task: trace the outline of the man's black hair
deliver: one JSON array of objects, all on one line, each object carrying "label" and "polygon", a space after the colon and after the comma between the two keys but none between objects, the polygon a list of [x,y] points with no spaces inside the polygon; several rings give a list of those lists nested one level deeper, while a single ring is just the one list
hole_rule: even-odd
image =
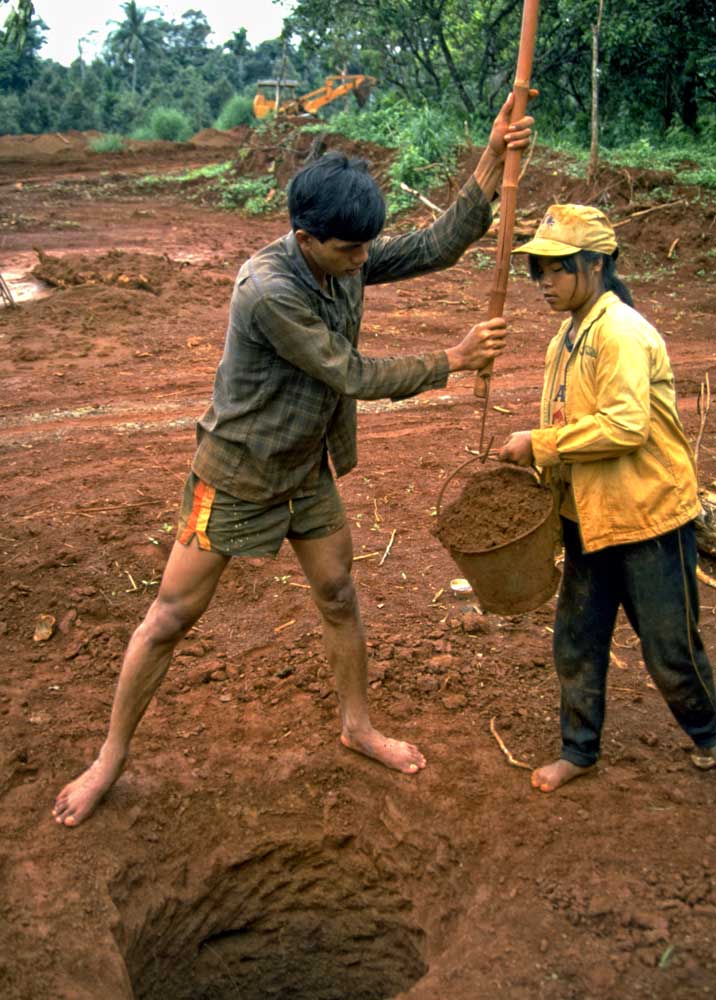
[{"label": "man's black hair", "polygon": [[[564,256],[549,259],[555,262],[560,263],[567,273],[576,274],[578,270],[585,272],[589,264],[603,259],[602,276],[604,291],[612,291],[624,302],[629,306],[633,306],[633,299],[627,286],[616,274],[616,262],[619,252],[618,247],[611,255],[592,251],[584,250]],[[539,281],[542,275],[539,255],[528,254],[530,275],[533,280]]]},{"label": "man's black hair", "polygon": [[351,158],[340,152],[329,152],[297,172],[291,180],[288,191],[288,209],[293,230],[302,229],[322,242],[330,238],[359,243],[367,242],[375,238],[384,226],[386,211],[382,193],[368,171],[366,160]]}]

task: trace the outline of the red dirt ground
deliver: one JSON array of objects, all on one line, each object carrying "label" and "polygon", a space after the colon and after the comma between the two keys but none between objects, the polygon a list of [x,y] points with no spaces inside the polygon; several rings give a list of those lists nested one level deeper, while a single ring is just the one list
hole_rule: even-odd
[{"label": "red dirt ground", "polygon": [[[340,747],[333,685],[322,654],[318,616],[288,548],[274,561],[237,561],[229,567],[211,609],[180,647],[168,678],[138,731],[129,767],[96,815],[76,831],[57,827],[49,814],[56,791],[91,761],[102,741],[124,644],[156,593],[193,447],[194,422],[207,402],[221,349],[233,276],[247,255],[287,229],[283,216],[252,218],[130,188],[126,177],[225,159],[214,135],[205,144],[90,157],[69,140],[53,153],[0,145],[0,273],[18,276],[37,264],[34,248],[61,261],[65,287],[0,312],[0,445],[6,469],[2,551],[0,735],[0,993],[5,1000],[226,998],[300,1000],[567,1000],[716,996],[716,772],[699,773],[688,763],[688,744],[648,680],[631,630],[618,626],[602,761],[596,774],[549,797],[530,790],[528,770],[510,765],[489,724],[517,760],[534,767],[558,752],[557,693],[550,652],[553,605],[517,617],[482,616],[449,593],[455,566],[431,533],[439,487],[479,441],[479,416],[469,375],[452,377],[448,387],[400,404],[361,405],[359,466],[340,486],[354,528],[355,570],[371,653],[371,702],[378,725],[421,746],[429,765],[417,778],[393,773]],[[665,176],[605,173],[591,193],[545,153],[532,163],[521,188],[521,225],[528,230],[550,201],[595,197],[622,222],[623,269],[640,308],[665,334],[677,376],[683,420],[692,441],[698,433],[697,395],[706,371],[714,382],[714,210],[696,189],[678,188]],[[452,345],[485,311],[494,235],[447,273],[369,290],[361,347],[376,356]],[[506,312],[511,328],[509,352],[497,365],[488,424],[497,441],[536,422],[543,350],[556,322],[522,272],[511,280]],[[716,432],[710,419],[700,447],[700,480],[711,491],[716,474]],[[703,631],[716,654],[716,593],[703,588]],[[640,216],[656,183],[678,204]],[[56,620],[50,639],[33,638],[42,614]]]}]

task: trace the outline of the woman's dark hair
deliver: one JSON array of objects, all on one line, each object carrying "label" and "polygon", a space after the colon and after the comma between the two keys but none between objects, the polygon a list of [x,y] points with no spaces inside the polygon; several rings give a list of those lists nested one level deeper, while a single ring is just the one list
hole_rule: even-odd
[{"label": "woman's dark hair", "polygon": [[384,227],[386,209],[382,193],[369,173],[366,161],[359,159],[350,159],[340,152],[330,152],[304,167],[293,176],[288,189],[288,209],[293,230],[303,229],[322,242],[330,238],[363,243],[374,239]]},{"label": "woman's dark hair", "polygon": [[[585,272],[590,264],[602,259],[603,263],[602,272],[602,278],[604,290],[613,292],[624,302],[629,306],[633,306],[633,299],[627,286],[616,274],[616,262],[619,252],[618,247],[611,255],[592,251],[584,250],[561,257],[555,257],[549,259],[561,264],[565,271],[574,275],[579,271]],[[542,275],[539,256],[529,254],[529,265],[530,275],[533,280],[538,281]]]}]

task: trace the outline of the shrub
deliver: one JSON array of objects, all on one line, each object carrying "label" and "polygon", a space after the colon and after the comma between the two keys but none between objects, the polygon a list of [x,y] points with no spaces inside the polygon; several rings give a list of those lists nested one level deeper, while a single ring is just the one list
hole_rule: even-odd
[{"label": "shrub", "polygon": [[89,150],[94,153],[123,152],[125,139],[116,133],[102,135],[96,138],[89,143]]},{"label": "shrub", "polygon": [[[390,216],[414,205],[414,198],[400,189],[401,181],[414,189],[424,190],[446,181],[455,170],[457,148],[465,142],[464,126],[459,119],[446,113],[444,109],[427,105],[415,106],[403,99],[385,99],[367,114],[354,111],[339,112],[331,117],[331,128],[357,141],[371,141],[396,149],[396,157],[388,170],[391,186],[388,196],[388,212]],[[309,126],[312,132],[318,126]]]},{"label": "shrub", "polygon": [[151,137],[155,139],[171,141],[186,141],[192,133],[192,128],[188,118],[179,110],[175,108],[169,108],[159,106],[152,111],[149,121],[148,130]]},{"label": "shrub", "polygon": [[234,181],[224,179],[221,183],[221,205],[225,208],[241,208],[248,214],[254,215],[276,210],[283,204],[283,195],[277,191],[275,179],[271,174],[256,178],[240,178]]},{"label": "shrub", "polygon": [[246,124],[251,124],[253,121],[252,98],[248,96],[236,94],[223,105],[215,123],[216,129],[229,129]]}]

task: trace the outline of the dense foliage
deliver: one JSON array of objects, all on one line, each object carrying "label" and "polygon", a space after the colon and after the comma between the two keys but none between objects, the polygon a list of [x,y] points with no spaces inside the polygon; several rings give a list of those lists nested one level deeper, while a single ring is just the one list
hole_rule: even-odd
[{"label": "dense foliage", "polygon": [[[221,45],[209,45],[210,26],[201,10],[190,9],[177,21],[169,21],[132,0],[123,4],[123,19],[113,24],[100,58],[84,60],[81,41],[77,57],[69,68],[40,57],[46,28],[27,0],[14,0],[16,16],[0,39],[0,133],[41,132],[68,129],[96,129],[114,135],[185,135],[208,125],[228,126],[251,120],[250,102],[259,79],[269,77],[294,78],[306,92],[321,83],[325,75],[341,71],[370,73],[380,81],[367,109],[389,133],[391,114],[397,121],[412,113],[419,131],[441,132],[445,121],[480,136],[511,85],[520,26],[521,0],[355,0],[343,6],[330,0],[298,0],[281,37],[251,47],[241,26]],[[601,143],[606,146],[681,133],[716,141],[716,0],[606,0],[600,42]],[[589,144],[592,32],[599,0],[543,0],[534,73],[540,92],[540,129],[571,143]],[[343,101],[324,109],[327,115],[344,110]]]}]

